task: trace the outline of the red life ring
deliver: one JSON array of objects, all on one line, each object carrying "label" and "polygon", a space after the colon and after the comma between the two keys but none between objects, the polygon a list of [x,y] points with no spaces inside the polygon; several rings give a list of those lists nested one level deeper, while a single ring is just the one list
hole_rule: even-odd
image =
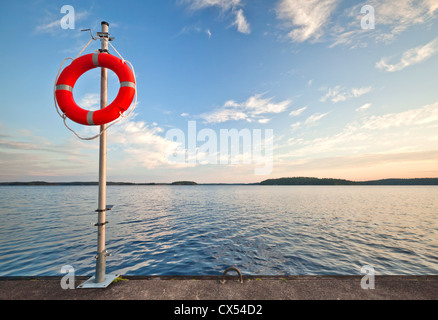
[{"label": "red life ring", "polygon": [[[56,99],[59,106],[63,113],[71,120],[80,124],[87,125],[101,125],[109,123],[115,120],[124,112],[128,109],[132,102],[135,95],[135,78],[132,71],[124,61],[108,53],[91,53],[80,57],[76,59],[62,71],[57,81],[55,89]],[[103,109],[95,111],[90,111],[83,109],[76,104],[73,97],[73,87],[80,76],[86,72],[97,67],[102,67],[107,68],[115,72],[119,79],[120,83],[120,88],[118,93],[113,102]]]}]

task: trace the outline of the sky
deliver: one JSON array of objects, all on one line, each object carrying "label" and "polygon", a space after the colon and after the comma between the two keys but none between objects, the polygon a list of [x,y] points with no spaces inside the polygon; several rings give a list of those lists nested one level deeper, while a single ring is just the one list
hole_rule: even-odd
[{"label": "sky", "polygon": [[[240,0],[56,1],[0,1],[0,111],[0,181],[97,181],[99,140],[80,140],[66,128],[55,107],[53,93],[55,79],[63,58],[74,58],[91,38],[90,33],[80,31],[91,27],[93,34],[100,31],[101,21],[108,21],[114,46],[123,58],[133,64],[137,85],[137,103],[130,115],[108,129],[107,181],[168,183],[179,180],[190,180],[202,183],[252,183],[271,178],[303,176],[348,179],[357,181],[390,178],[438,177],[438,18],[438,0],[379,0],[359,1],[337,0]],[[73,91],[76,102],[84,109],[99,110],[100,71],[97,67],[80,77]],[[88,137],[98,133],[99,127],[83,126],[67,120],[67,125],[81,136]],[[111,102],[117,95],[119,82],[115,74],[109,70],[108,98]],[[100,46],[100,41],[92,41],[83,54],[95,52]],[[110,47],[110,54],[118,54]]]}]

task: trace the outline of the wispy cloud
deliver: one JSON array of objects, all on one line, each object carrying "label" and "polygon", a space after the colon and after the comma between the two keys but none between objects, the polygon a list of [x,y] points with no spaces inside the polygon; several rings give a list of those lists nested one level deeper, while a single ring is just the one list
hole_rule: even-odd
[{"label": "wispy cloud", "polygon": [[241,9],[240,9],[235,12],[235,20],[233,24],[234,25],[236,26],[238,31],[242,33],[247,34],[251,33],[251,31],[250,26],[245,17],[243,14],[243,10]]},{"label": "wispy cloud", "polygon": [[335,156],[331,156],[294,160],[277,160],[275,167],[277,175],[283,176],[288,175],[293,171],[295,175],[308,176],[333,177],[345,177],[349,179],[360,181],[360,180],[381,179],[382,177],[391,178],[406,178],[427,177],[436,176],[438,173],[432,159],[438,158],[438,150],[414,151],[401,151],[403,150],[386,153],[366,153]]},{"label": "wispy cloud", "polygon": [[193,26],[185,26],[177,33],[175,37],[177,37],[183,35],[194,33],[199,33],[203,30],[198,26],[191,25]]},{"label": "wispy cloud", "polygon": [[391,72],[399,71],[404,69],[412,65],[420,63],[428,59],[434,55],[438,52],[438,37],[425,45],[416,47],[408,50],[403,53],[401,59],[398,63],[394,64],[387,63],[391,59],[383,57],[380,61],[376,63],[376,68],[384,71]]},{"label": "wispy cloud", "polygon": [[129,118],[112,127],[111,136],[111,150],[123,150],[124,157],[121,161],[126,165],[132,167],[144,167],[149,169],[172,165],[167,162],[166,154],[167,150],[175,143],[166,139],[159,134],[164,131],[161,127],[154,125],[150,125],[143,121],[135,121],[135,114]]},{"label": "wispy cloud", "polygon": [[207,35],[210,40],[212,36],[210,29],[205,29],[205,30],[197,25],[191,25],[189,26],[185,26],[173,37],[179,37],[183,35],[198,34],[204,33],[204,31]]},{"label": "wispy cloud", "polygon": [[219,123],[234,120],[245,120],[249,122],[256,121],[263,123],[267,121],[264,115],[269,114],[276,114],[285,111],[291,102],[289,99],[278,103],[272,102],[273,98],[263,98],[263,94],[257,94],[240,103],[233,100],[229,100],[221,107],[211,112],[200,115],[200,117],[208,123]]},{"label": "wispy cloud", "polygon": [[231,25],[235,26],[240,33],[248,34],[251,32],[250,25],[247,20],[242,9],[243,5],[241,0],[181,0],[180,3],[185,3],[189,5],[190,9],[195,10],[201,10],[210,7],[215,7],[220,8],[223,12],[230,11],[233,16],[234,14],[234,21]]},{"label": "wispy cloud", "polygon": [[393,39],[397,35],[404,31],[412,25],[425,23],[429,19],[436,9],[436,1],[424,0],[400,0],[396,1],[388,0],[373,0],[366,2],[375,8],[376,14],[376,25],[385,26],[389,29],[385,32],[379,35],[380,39],[384,41]]},{"label": "wispy cloud", "polygon": [[[162,136],[164,131],[156,122],[150,123],[136,119],[138,114],[132,113],[129,117],[116,124],[109,129],[111,133],[111,145],[108,146],[108,153],[114,153],[112,162],[116,171],[123,175],[131,175],[135,172],[144,168],[151,169],[182,167],[186,164],[173,164],[168,161],[167,156],[168,149],[174,149],[177,144],[175,141],[171,141]],[[97,132],[98,128],[94,127],[83,127],[78,133],[82,136],[91,136]],[[111,167],[108,172],[111,173]]]},{"label": "wispy cloud", "polygon": [[[368,1],[357,4],[344,10],[343,14],[343,19],[332,28],[331,36],[332,40],[330,47],[341,45],[353,48],[367,46],[368,42],[381,42],[388,43],[394,40],[402,33],[411,27],[417,25],[425,24],[432,21],[438,11],[438,2],[435,0],[400,0],[396,1],[390,0],[368,0]],[[375,22],[376,28],[371,30],[361,30],[361,20],[364,16],[361,12],[361,7],[366,4],[371,5],[375,10]]]},{"label": "wispy cloud", "polygon": [[51,22],[41,24],[36,26],[35,31],[38,33],[52,33],[59,30],[61,27],[60,23],[61,19],[56,20]]},{"label": "wispy cloud", "polygon": [[[88,170],[97,170],[96,163],[89,156],[89,152],[98,150],[96,144],[85,143],[73,138],[64,140],[61,142],[54,142],[54,138],[49,139],[39,136],[36,132],[28,130],[19,130],[7,127],[0,123],[0,180],[7,181],[15,181],[25,179],[33,179],[37,177],[47,178],[68,176],[70,174],[77,174],[82,175],[90,173]],[[11,135],[4,135],[3,132],[7,132]]]},{"label": "wispy cloud", "polygon": [[435,0],[426,0],[425,3],[428,6],[429,10],[429,14],[433,14],[436,11],[438,11],[438,2]]},{"label": "wispy cloud", "polygon": [[224,10],[229,10],[237,6],[241,5],[241,0],[182,0],[183,3],[189,3],[191,8],[195,10],[203,9],[208,7],[215,6],[220,8]]},{"label": "wispy cloud", "polygon": [[[98,169],[97,162],[98,140],[83,142],[71,134],[64,138],[60,137],[57,143],[40,136],[34,132],[26,130],[18,130],[6,127],[0,123],[0,180],[9,180],[14,181],[24,179],[87,179],[93,179]],[[132,113],[130,117],[116,124],[110,128],[111,142],[108,146],[108,152],[112,160],[108,167],[108,175],[138,176],[138,172],[143,169],[178,168],[187,164],[170,164],[167,157],[167,150],[174,147],[176,142],[168,140],[162,136],[164,130],[155,123],[149,124],[143,121],[136,120],[136,114]],[[98,131],[97,127],[82,126],[75,130],[82,136],[92,136]],[[3,132],[11,133],[9,136]]]},{"label": "wispy cloud", "polygon": [[100,104],[100,95],[98,94],[93,93],[89,93],[80,99],[79,105],[83,108],[92,111],[94,111],[98,109]]},{"label": "wispy cloud", "polygon": [[307,40],[318,40],[322,35],[329,22],[330,17],[340,1],[338,0],[281,0],[276,9],[277,17],[285,22],[285,25],[289,28],[293,28],[287,35],[294,41],[299,42],[303,42]]},{"label": "wispy cloud", "polygon": [[371,91],[373,87],[367,87],[353,88],[349,90],[345,88],[338,85],[339,86],[337,86],[333,88],[329,88],[327,92],[319,101],[324,102],[328,100],[332,101],[334,103],[345,101],[352,98],[356,98],[361,96]]},{"label": "wispy cloud", "polygon": [[[432,138],[437,137],[436,130],[438,123],[438,102],[429,105],[396,113],[389,113],[377,116],[373,115],[365,117],[347,124],[338,132],[334,134],[310,139],[301,138],[293,140],[294,148],[286,151],[284,154],[278,154],[278,158],[318,158],[332,155],[335,153],[339,155],[348,155],[364,153],[373,153],[406,152],[428,150],[434,147],[432,143],[423,137],[428,136]],[[303,126],[305,124],[300,123],[290,126],[293,130]],[[318,114],[316,114],[306,120],[310,122],[318,119]]]},{"label": "wispy cloud", "polygon": [[371,107],[371,105],[372,104],[368,103],[366,104],[365,104],[355,110],[355,111],[360,112],[361,112]]},{"label": "wispy cloud", "polygon": [[307,108],[307,106],[296,110],[291,111],[289,114],[289,116],[294,117],[294,116],[298,116],[304,112]]},{"label": "wispy cloud", "polygon": [[427,105],[421,108],[408,110],[403,112],[397,113],[392,113],[380,116],[371,116],[362,122],[360,127],[364,129],[376,130],[393,128],[397,128],[405,126],[422,126],[437,122],[438,122],[438,103],[434,103],[436,104]]},{"label": "wispy cloud", "polygon": [[[45,20],[36,25],[34,31],[38,34],[42,34],[46,33],[54,35],[57,34],[64,30],[61,27],[61,21],[63,17],[63,14],[59,13],[60,14],[49,14],[45,19]],[[80,12],[75,12],[75,24],[85,19],[90,15],[90,11],[78,11]]]},{"label": "wispy cloud", "polygon": [[265,124],[269,123],[271,119],[267,118],[261,118],[263,119],[259,119],[258,122],[258,123]]},{"label": "wispy cloud", "polygon": [[317,124],[316,123],[330,113],[328,112],[326,113],[322,113],[324,114],[318,113],[314,114],[307,118],[305,122],[304,123],[306,126],[311,125]]},{"label": "wispy cloud", "polygon": [[306,119],[304,122],[297,122],[292,124],[291,127],[294,130],[304,127],[309,127],[317,125],[319,121],[330,113],[331,112],[327,112],[325,113],[315,113],[308,117]]}]

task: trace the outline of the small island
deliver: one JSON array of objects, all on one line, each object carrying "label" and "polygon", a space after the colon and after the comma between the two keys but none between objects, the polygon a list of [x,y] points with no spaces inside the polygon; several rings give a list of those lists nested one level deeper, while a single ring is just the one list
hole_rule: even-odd
[{"label": "small island", "polygon": [[352,181],[341,179],[321,178],[307,177],[291,177],[293,178],[284,177],[286,178],[270,179],[260,182],[260,185],[353,185],[357,183]]},{"label": "small island", "polygon": [[274,179],[270,179],[260,182],[260,185],[438,185],[438,178],[424,178],[402,179],[387,179],[364,181],[354,181],[342,179],[325,178],[303,177],[284,177],[282,178]]},{"label": "small island", "polygon": [[171,185],[197,185],[197,183],[193,181],[175,181],[177,182],[172,182]]}]

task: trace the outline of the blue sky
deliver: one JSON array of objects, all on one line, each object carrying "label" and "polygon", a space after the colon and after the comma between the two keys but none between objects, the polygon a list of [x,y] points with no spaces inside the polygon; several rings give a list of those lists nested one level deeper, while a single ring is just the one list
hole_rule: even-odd
[{"label": "blue sky", "polygon": [[[130,116],[108,130],[108,181],[171,182],[177,180],[193,180],[199,182],[257,182],[265,179],[288,176],[330,177],[357,180],[389,178],[438,177],[438,82],[435,77],[438,66],[438,4],[437,0],[363,1],[331,0],[252,0],[76,1],[40,1],[1,1],[0,8],[1,57],[0,98],[0,181],[96,181],[98,170],[98,141],[81,141],[66,129],[54,106],[52,89],[56,74],[64,57],[75,57],[90,38],[89,33],[79,31],[85,28],[100,32],[100,21],[110,22],[110,32],[115,38],[113,44],[123,57],[135,66],[138,89],[138,105]],[[197,132],[206,128],[220,137],[220,130],[231,129],[266,132],[273,130],[273,153],[272,170],[263,175],[255,174],[256,161],[230,163],[170,162],[166,153],[176,143],[167,136],[172,129],[183,131],[187,140],[181,147],[184,153],[189,144],[188,124],[195,121]],[[98,108],[100,71],[95,68],[78,79],[73,95],[80,106],[91,110]],[[60,21],[65,15],[61,11],[63,4],[74,7],[75,29],[62,29]],[[360,13],[365,4],[374,7],[375,29],[363,29],[360,24],[370,11]],[[109,73],[109,102],[116,96],[119,84],[115,74]],[[96,127],[86,127],[68,122],[80,135],[89,136],[98,132]],[[94,40],[84,53],[94,52],[101,44]]]}]

